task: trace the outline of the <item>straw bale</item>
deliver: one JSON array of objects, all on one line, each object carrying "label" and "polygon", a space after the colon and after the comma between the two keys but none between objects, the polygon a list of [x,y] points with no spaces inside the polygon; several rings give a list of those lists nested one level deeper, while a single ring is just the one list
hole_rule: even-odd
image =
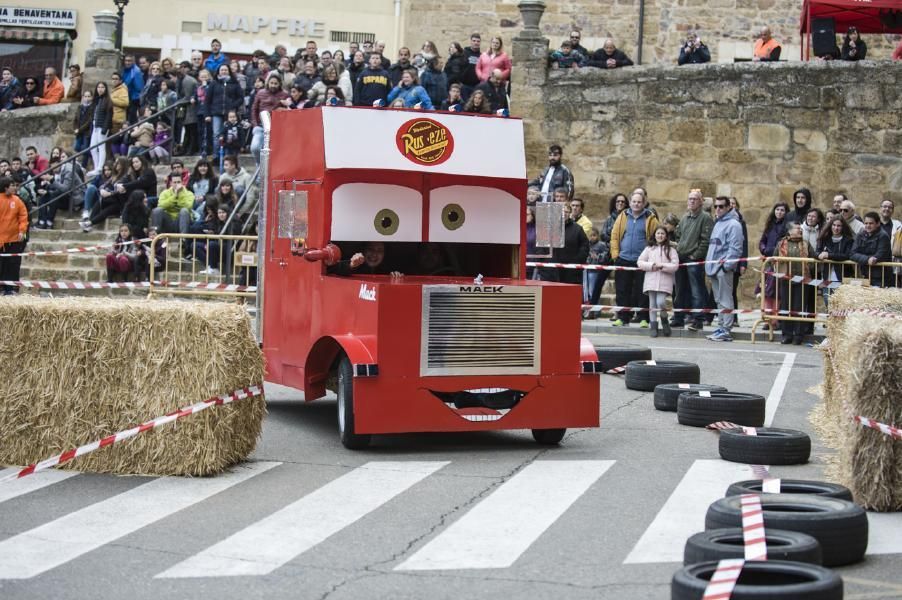
[{"label": "straw bale", "polygon": [[[852,313],[845,318],[831,318],[828,325],[828,343],[825,353],[824,409],[813,411],[811,418],[827,445],[839,449],[838,460],[828,463],[827,476],[850,487],[857,501],[868,509],[883,511],[902,510],[902,443],[879,432],[861,427],[851,420],[852,415],[864,416],[890,425],[902,422],[902,321]],[[848,286],[842,286],[831,298],[831,309],[875,309],[902,314],[902,291]]]},{"label": "straw bale", "polygon": [[[6,382],[0,401],[0,464],[25,465],[131,427],[190,404],[263,381],[263,359],[245,310],[234,303],[68,298],[7,297],[0,299],[0,380]],[[71,461],[67,466],[75,470],[127,474],[208,476],[244,459],[254,450],[266,408],[262,396],[212,408]]]}]

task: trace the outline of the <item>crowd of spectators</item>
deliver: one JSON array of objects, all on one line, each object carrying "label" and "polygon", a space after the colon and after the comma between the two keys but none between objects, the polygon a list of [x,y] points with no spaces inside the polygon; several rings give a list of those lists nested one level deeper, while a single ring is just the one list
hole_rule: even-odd
[{"label": "crowd of spectators", "polygon": [[[659,329],[667,336],[673,327],[701,331],[715,319],[713,313],[678,312],[667,322],[665,300],[672,292],[674,309],[737,309],[739,279],[749,269],[763,267],[749,265],[749,235],[737,198],[721,196],[707,200],[699,189],[689,190],[684,215],[661,214],[650,204],[645,190],[639,186],[628,195],[616,192],[610,199],[607,218],[596,226],[584,213],[584,202],[576,196],[573,173],[562,163],[563,149],[557,144],[550,146],[548,165],[529,185],[527,196],[527,252],[531,257],[550,262],[609,265],[616,269],[598,271],[557,268],[536,268],[529,274],[536,279],[583,284],[583,302],[597,306],[604,281],[614,276],[616,305],[625,308],[611,318],[614,326],[627,326],[633,320],[657,337]],[[902,222],[894,218],[894,201],[885,198],[877,211],[860,214],[847,194],[837,194],[825,209],[814,207],[811,191],[804,187],[793,193],[792,208],[782,201],[773,205],[758,243],[758,258],[774,257],[810,259],[801,261],[766,261],[764,289],[755,289],[763,298],[765,313],[774,328],[782,330],[782,344],[801,344],[804,335],[813,333],[813,323],[786,319],[792,313],[813,313],[818,294],[828,306],[831,287],[813,286],[778,275],[799,276],[835,282],[854,276],[878,287],[902,287],[902,266],[882,266],[877,263],[902,263]],[[544,201],[562,203],[565,218],[563,247],[545,253],[535,245],[535,204]],[[735,314],[719,311],[717,328],[707,338],[713,341],[732,341]],[[582,317],[594,318],[595,312],[587,308]]]}]

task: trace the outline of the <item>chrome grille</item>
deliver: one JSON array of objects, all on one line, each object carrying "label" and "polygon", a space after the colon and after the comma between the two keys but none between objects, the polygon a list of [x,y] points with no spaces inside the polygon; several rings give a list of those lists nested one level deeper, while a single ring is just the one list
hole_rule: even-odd
[{"label": "chrome grille", "polygon": [[540,339],[541,288],[531,287],[456,285],[441,285],[423,287],[423,321],[421,345],[420,369],[421,375],[538,374],[540,366]]}]

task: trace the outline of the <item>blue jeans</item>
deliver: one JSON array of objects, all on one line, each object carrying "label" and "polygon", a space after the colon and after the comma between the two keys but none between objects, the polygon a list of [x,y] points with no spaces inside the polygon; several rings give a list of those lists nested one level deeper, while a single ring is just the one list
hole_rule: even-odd
[{"label": "blue jeans", "polygon": [[[76,136],[74,147],[74,154],[84,150],[90,146],[90,133],[85,135]],[[91,153],[87,153],[77,160],[83,168],[87,168],[88,163],[91,157]]]},{"label": "blue jeans", "polygon": [[[705,276],[704,265],[695,265],[691,266],[682,266],[676,271],[675,276],[676,295],[674,301],[674,308],[687,309],[700,309],[706,307],[708,292],[705,283]],[[675,312],[673,319],[674,324],[683,324],[687,319],[686,314],[690,315],[689,320],[699,323],[704,320],[702,313],[689,313]],[[694,262],[687,257],[680,257],[680,262]]]},{"label": "blue jeans", "polygon": [[88,184],[86,187],[84,197],[84,210],[90,214],[94,205],[99,201],[100,197],[99,189],[93,184]]},{"label": "blue jeans", "polygon": [[251,145],[250,146],[251,151],[258,166],[260,162],[260,155],[264,139],[264,130],[262,126],[257,126],[253,128]]},{"label": "blue jeans", "polygon": [[212,148],[214,156],[218,156],[220,147],[220,141],[219,137],[223,126],[224,117],[220,115],[212,115],[212,142],[213,140]]}]

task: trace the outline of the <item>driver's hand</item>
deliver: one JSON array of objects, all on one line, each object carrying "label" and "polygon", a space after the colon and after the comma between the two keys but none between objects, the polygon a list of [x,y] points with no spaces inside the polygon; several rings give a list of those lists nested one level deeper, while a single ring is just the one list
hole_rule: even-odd
[{"label": "driver's hand", "polygon": [[362,253],[355,253],[350,260],[350,264],[351,268],[356,268],[363,264],[365,261],[364,257]]}]

